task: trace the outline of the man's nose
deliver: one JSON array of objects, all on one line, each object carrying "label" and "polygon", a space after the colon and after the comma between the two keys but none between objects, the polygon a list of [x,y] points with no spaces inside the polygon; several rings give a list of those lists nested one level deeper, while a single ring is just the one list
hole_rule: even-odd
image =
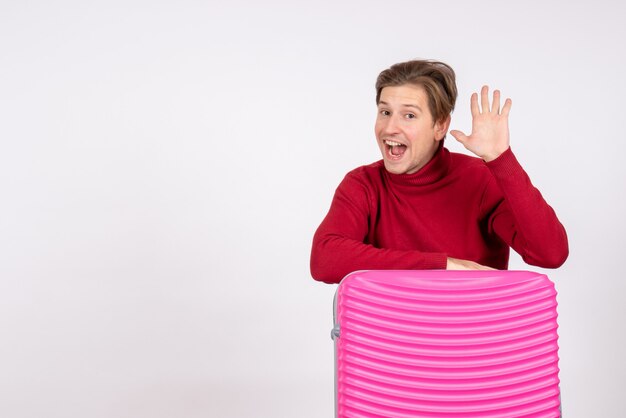
[{"label": "man's nose", "polygon": [[385,134],[394,134],[398,133],[399,129],[399,122],[398,118],[394,115],[390,115],[386,120],[384,125],[383,130]]}]

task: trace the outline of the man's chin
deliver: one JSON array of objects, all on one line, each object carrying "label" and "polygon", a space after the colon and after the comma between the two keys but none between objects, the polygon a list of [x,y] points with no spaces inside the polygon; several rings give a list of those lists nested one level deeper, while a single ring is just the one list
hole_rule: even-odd
[{"label": "man's chin", "polygon": [[405,174],[407,170],[406,166],[403,164],[394,163],[389,161],[385,159],[384,162],[385,169],[389,172],[393,174]]}]

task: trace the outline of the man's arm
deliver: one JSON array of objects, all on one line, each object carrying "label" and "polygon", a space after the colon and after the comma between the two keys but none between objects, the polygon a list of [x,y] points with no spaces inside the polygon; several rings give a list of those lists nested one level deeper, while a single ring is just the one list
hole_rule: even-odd
[{"label": "man's arm", "polygon": [[494,233],[517,252],[527,264],[548,268],[557,268],[565,262],[569,254],[567,234],[552,208],[546,202],[538,189],[533,186],[530,179],[519,163],[510,149],[499,157],[487,164],[495,180],[494,184],[490,184],[483,197],[481,204],[484,208],[496,208],[490,214],[488,223],[489,231]]},{"label": "man's arm", "polygon": [[443,253],[434,253],[409,250],[401,250],[377,248],[372,245],[365,243],[368,233],[370,218],[370,206],[367,186],[356,179],[354,175],[348,174],[336,190],[329,212],[317,230],[314,236],[310,263],[311,273],[314,279],[328,283],[337,283],[349,273],[358,270],[399,269],[445,269],[447,265],[447,256]]},{"label": "man's arm", "polygon": [[478,96],[475,92],[471,97],[472,133],[468,136],[458,130],[449,132],[469,150],[484,160],[495,178],[495,184],[490,184],[483,198],[482,204],[484,208],[495,208],[489,215],[489,230],[497,235],[506,243],[522,256],[526,263],[543,267],[556,268],[563,264],[568,255],[568,245],[566,232],[553,210],[545,201],[538,190],[533,186],[529,178],[511,151],[508,124],[508,117],[512,103],[510,99],[506,100],[504,106],[500,110],[500,93],[497,89],[493,95],[493,102],[490,107],[487,86],[481,88],[481,106],[478,105]]}]

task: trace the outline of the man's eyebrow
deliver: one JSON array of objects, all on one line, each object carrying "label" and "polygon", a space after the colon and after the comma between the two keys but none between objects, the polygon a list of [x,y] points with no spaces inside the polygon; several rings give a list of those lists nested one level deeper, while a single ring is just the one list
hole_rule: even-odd
[{"label": "man's eyebrow", "polygon": [[[422,110],[418,105],[414,104],[402,104],[401,106],[405,107],[414,108],[420,111],[421,112]],[[390,106],[389,105],[387,102],[381,100],[380,102],[379,100],[379,106],[382,105]]]},{"label": "man's eyebrow", "polygon": [[409,107],[414,108],[420,111],[422,111],[422,110],[418,105],[412,104],[403,104],[404,107]]}]

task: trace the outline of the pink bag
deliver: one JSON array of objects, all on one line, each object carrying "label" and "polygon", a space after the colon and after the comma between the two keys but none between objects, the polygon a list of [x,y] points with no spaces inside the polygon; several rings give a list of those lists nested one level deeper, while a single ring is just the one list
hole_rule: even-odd
[{"label": "pink bag", "polygon": [[560,417],[560,402],[557,333],[556,291],[553,284],[545,275],[522,271],[359,271],[347,275],[338,287],[335,298],[333,338],[335,342],[336,368],[336,416],[341,418],[356,417],[365,418],[436,417],[459,418]]}]

